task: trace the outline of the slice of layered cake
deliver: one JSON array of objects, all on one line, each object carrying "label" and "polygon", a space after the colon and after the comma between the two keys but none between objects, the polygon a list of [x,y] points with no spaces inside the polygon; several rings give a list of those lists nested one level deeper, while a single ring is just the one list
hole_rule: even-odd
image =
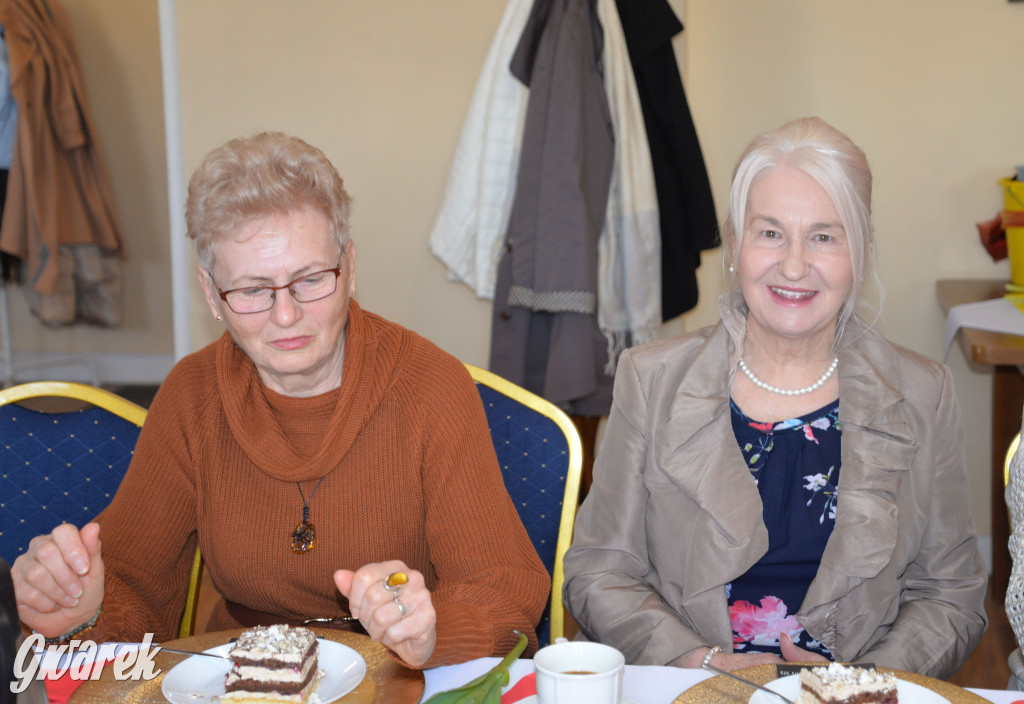
[{"label": "slice of layered cake", "polygon": [[243,632],[228,653],[234,664],[226,676],[224,701],[251,704],[305,704],[316,687],[322,674],[318,668],[318,644],[313,631],[302,627],[291,628],[285,625],[274,625],[267,627],[256,627]]},{"label": "slice of layered cake", "polygon": [[801,690],[796,704],[897,704],[897,681],[894,675],[877,671],[873,668],[862,668],[832,663],[826,667],[818,667],[801,670],[799,677]]}]

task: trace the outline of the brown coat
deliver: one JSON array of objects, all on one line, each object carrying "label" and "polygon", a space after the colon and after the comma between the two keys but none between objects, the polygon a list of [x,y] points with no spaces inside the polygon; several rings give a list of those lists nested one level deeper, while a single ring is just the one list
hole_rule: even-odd
[{"label": "brown coat", "polygon": [[65,245],[95,245],[108,252],[121,252],[122,240],[114,209],[112,192],[93,126],[68,16],[56,0],[0,0],[0,22],[4,29],[10,59],[11,90],[19,109],[18,126],[0,235],[0,249],[24,260],[26,281],[42,295],[54,294],[58,279],[58,247]]},{"label": "brown coat", "polygon": [[[635,348],[622,355],[616,378],[613,408],[594,472],[594,482],[576,521],[573,545],[565,559],[565,602],[587,636],[618,647],[631,663],[664,665],[698,646],[716,645],[731,651],[732,635],[724,586],[746,572],[769,548],[761,501],[732,431],[729,403],[731,360],[745,322],[740,312],[725,304],[722,323],[682,337]],[[838,352],[842,467],[835,527],[797,617],[801,625],[842,661],[860,660],[943,678],[953,673],[978,643],[987,621],[983,606],[987,578],[972,527],[961,417],[949,370],[940,364],[892,344],[854,318],[847,327]]]}]

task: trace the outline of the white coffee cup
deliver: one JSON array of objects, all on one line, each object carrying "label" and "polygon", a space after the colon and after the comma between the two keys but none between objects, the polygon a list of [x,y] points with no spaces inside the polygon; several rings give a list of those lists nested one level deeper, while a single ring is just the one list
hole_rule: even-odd
[{"label": "white coffee cup", "polygon": [[625,659],[621,652],[614,648],[600,643],[560,639],[555,643],[540,649],[533,658],[535,668],[537,697],[539,704],[575,704],[583,701],[589,704],[619,704],[621,699]]}]

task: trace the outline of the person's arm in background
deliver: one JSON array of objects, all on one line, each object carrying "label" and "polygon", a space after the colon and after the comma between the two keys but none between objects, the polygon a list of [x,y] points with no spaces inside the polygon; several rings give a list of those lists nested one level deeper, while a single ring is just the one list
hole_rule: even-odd
[{"label": "person's arm in background", "polygon": [[1005,500],[1009,510],[1011,532],[1008,544],[1012,562],[1012,567],[1004,603],[1008,620],[1014,633],[1018,648],[1024,643],[1024,449],[1024,445],[1019,445],[1012,459],[1009,470],[1009,480],[1005,490]]}]

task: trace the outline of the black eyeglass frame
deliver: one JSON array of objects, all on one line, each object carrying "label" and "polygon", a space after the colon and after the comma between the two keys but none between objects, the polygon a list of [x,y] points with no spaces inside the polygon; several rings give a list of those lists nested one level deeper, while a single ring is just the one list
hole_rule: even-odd
[{"label": "black eyeglass frame", "polygon": [[[220,297],[235,314],[246,315],[261,313],[272,309],[276,301],[276,291],[287,289],[294,300],[300,303],[311,303],[328,297],[337,291],[337,282],[342,270],[340,262],[338,267],[331,268],[305,274],[282,286],[245,286],[225,291],[221,289],[210,272],[206,271]],[[330,292],[316,298],[304,301],[298,299],[291,287],[300,282],[304,279],[326,273],[333,273],[335,286]],[[243,312],[235,310],[228,299],[228,295],[235,292],[256,289],[267,290],[271,292],[270,305],[266,308],[260,310]]]}]

